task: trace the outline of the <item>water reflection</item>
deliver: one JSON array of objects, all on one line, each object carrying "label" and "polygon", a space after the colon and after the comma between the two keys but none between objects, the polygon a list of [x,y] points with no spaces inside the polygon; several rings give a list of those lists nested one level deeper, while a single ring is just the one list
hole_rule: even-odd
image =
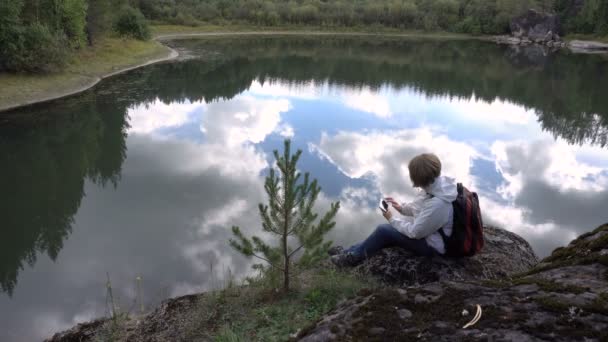
[{"label": "water reflection", "polygon": [[[63,247],[63,241],[71,233],[73,218],[80,206],[84,193],[85,177],[102,187],[109,183],[116,185],[120,176],[121,166],[126,154],[125,138],[126,121],[124,108],[116,108],[110,103],[96,102],[89,96],[87,106],[62,105],[57,108],[57,113],[75,113],[62,115],[56,120],[48,121],[34,126],[17,124],[0,126],[0,164],[2,168],[0,180],[0,214],[3,228],[0,243],[0,287],[10,294],[15,286],[19,270],[24,268],[26,263],[33,267],[39,254],[46,253],[54,261]],[[101,117],[100,112],[106,113]]]},{"label": "water reflection", "polygon": [[0,339],[11,341],[36,339],[80,321],[105,314],[104,279],[110,271],[116,293],[125,307],[133,305],[135,276],[142,275],[147,305],[167,297],[220,286],[227,272],[241,278],[249,271],[248,262],[227,247],[228,227],[236,224],[247,230],[258,230],[257,203],[264,200],[263,176],[271,163],[270,151],[281,147],[283,137],[292,137],[296,146],[305,150],[300,167],[313,173],[323,187],[320,207],[339,198],[343,202],[332,237],[345,245],[364,237],[381,219],[374,207],[382,193],[406,199],[414,195],[407,179],[406,163],[413,155],[431,149],[442,158],[445,172],[479,190],[486,220],[525,235],[540,255],[604,221],[602,204],[608,202],[608,153],[605,149],[608,131],[607,66],[599,56],[550,55],[541,63],[522,63],[506,48],[473,41],[455,42],[341,38],[251,38],[171,42],[206,57],[145,68],[109,79],[81,95],[0,115],[0,172],[2,235],[0,242],[0,283],[6,295],[0,295]]}]

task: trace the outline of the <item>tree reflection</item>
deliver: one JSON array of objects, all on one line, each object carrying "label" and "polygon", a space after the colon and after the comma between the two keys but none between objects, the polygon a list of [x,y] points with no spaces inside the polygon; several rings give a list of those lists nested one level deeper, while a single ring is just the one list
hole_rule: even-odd
[{"label": "tree reflection", "polygon": [[2,290],[11,294],[16,284],[18,272],[24,268],[24,263],[31,265],[35,263],[38,253],[46,253],[54,261],[63,246],[63,241],[70,234],[74,217],[84,195],[84,183],[87,178],[103,186],[109,181],[116,184],[126,152],[125,141],[126,128],[125,108],[113,108],[111,103],[97,102],[93,93],[87,93],[76,100],[71,99],[50,104],[30,107],[26,116],[13,119],[0,127],[0,165],[2,169],[0,180],[0,215],[2,222],[0,245],[0,285]]},{"label": "tree reflection", "polygon": [[608,84],[604,78],[608,73],[608,61],[600,56],[575,55],[563,52],[554,54],[523,49],[515,50],[511,48],[477,41],[430,40],[422,41],[388,38],[363,39],[359,38],[247,38],[197,40],[173,42],[205,56],[205,62],[194,60],[146,70],[151,92],[139,101],[149,101],[157,97],[166,102],[203,100],[208,101],[220,98],[231,98],[249,87],[253,80],[279,80],[296,84],[312,81],[323,82],[338,86],[378,88],[387,85],[397,88],[409,87],[427,96],[433,96],[467,99],[473,96],[489,102],[499,99],[509,101],[535,111],[539,122],[545,130],[572,143],[589,143],[606,146],[608,142]]}]

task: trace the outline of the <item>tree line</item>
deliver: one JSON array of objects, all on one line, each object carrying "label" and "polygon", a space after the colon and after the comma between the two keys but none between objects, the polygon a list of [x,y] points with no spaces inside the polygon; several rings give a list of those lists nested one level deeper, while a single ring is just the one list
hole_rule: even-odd
[{"label": "tree line", "polygon": [[377,0],[373,1],[365,0],[12,0],[0,2],[0,71],[15,71],[46,72],[58,69],[68,61],[70,54],[86,45],[94,45],[99,38],[114,32],[120,35],[143,39],[149,38],[150,32],[146,22],[192,25],[211,23],[221,25],[235,23],[270,26],[285,25],[308,25],[330,27],[372,26],[433,31],[439,30],[472,34],[499,34],[508,33],[510,20],[531,8],[559,15],[563,24],[563,33],[608,34],[608,0]]},{"label": "tree line", "polygon": [[93,45],[104,35],[114,32],[122,36],[131,36],[141,39],[147,39],[150,35],[146,20],[137,8],[131,7],[128,0],[11,0],[0,2],[0,71],[50,72],[59,69],[69,61],[71,53],[88,45]]},{"label": "tree line", "polygon": [[565,23],[569,33],[589,33],[608,34],[608,0],[432,0],[237,0],[137,0],[132,2],[151,20],[166,23],[184,25],[197,25],[204,22],[220,24],[227,22],[242,22],[259,25],[287,25],[291,24],[347,27],[373,25],[406,29],[415,29],[431,31],[440,30],[473,34],[500,34],[508,32],[510,20],[530,9],[536,9],[544,12],[557,13]]}]

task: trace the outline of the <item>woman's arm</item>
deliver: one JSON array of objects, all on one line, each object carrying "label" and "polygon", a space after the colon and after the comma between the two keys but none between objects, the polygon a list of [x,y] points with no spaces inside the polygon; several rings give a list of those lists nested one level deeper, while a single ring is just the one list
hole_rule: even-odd
[{"label": "woman's arm", "polygon": [[418,198],[414,201],[409,203],[405,202],[400,204],[397,201],[390,197],[384,199],[389,202],[398,212],[405,216],[416,216],[421,209],[424,197]]},{"label": "woman's arm", "polygon": [[427,201],[422,209],[416,217],[397,218],[391,217],[389,221],[393,227],[408,237],[415,239],[419,239],[424,238],[432,234],[445,225],[448,221],[449,209],[449,205],[442,201],[441,199],[434,198]]},{"label": "woman's arm", "polygon": [[418,210],[415,209],[418,209],[415,202],[407,203],[406,204],[405,202],[401,204],[401,208],[400,212],[402,215],[409,216],[414,216]]}]

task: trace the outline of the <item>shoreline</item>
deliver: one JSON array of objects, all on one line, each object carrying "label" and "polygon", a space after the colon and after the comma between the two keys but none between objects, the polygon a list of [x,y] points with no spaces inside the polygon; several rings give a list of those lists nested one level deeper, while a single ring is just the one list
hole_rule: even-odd
[{"label": "shoreline", "polygon": [[[382,31],[371,32],[296,30],[265,30],[261,29],[249,31],[241,30],[230,31],[229,27],[225,30],[214,30],[186,32],[158,32],[151,40],[159,44],[166,52],[166,56],[144,60],[137,64],[98,74],[88,75],[83,73],[68,71],[48,76],[57,78],[49,83],[51,88],[61,88],[61,82],[67,78],[71,84],[53,94],[53,90],[41,90],[41,95],[26,96],[27,100],[4,103],[0,95],[0,116],[5,112],[27,106],[51,101],[80,93],[92,88],[105,78],[150,65],[175,59],[179,56],[178,52],[167,45],[162,41],[202,37],[243,36],[271,36],[275,35],[298,36],[371,36],[435,39],[466,40],[480,40],[496,44],[496,36],[476,36],[450,33],[446,32],[431,33],[419,32],[386,32]],[[577,51],[571,48],[569,40],[564,48],[574,53],[591,53],[584,50]],[[595,44],[600,42],[576,40],[580,42]]]},{"label": "shoreline", "polygon": [[92,88],[104,79],[132,70],[158,63],[171,60],[178,57],[179,53],[170,47],[161,43],[162,47],[166,50],[166,55],[163,57],[146,60],[135,65],[129,66],[116,70],[98,75],[89,75],[72,72],[68,72],[60,76],[72,75],[74,77],[70,79],[77,83],[78,78],[83,78],[84,84],[74,85],[76,86],[70,85],[63,90],[51,95],[46,94],[41,96],[32,96],[32,98],[22,102],[10,103],[7,105],[0,103],[0,115],[1,113],[27,106],[51,101],[80,93]]},{"label": "shoreline", "polygon": [[47,75],[58,79],[51,82],[51,88],[62,88],[61,82],[67,82],[66,77],[71,84],[56,92],[52,90],[41,90],[41,95],[26,96],[27,100],[4,103],[0,93],[0,115],[8,111],[32,105],[51,101],[78,94],[92,88],[102,80],[106,78],[132,70],[158,63],[172,60],[178,57],[179,53],[162,42],[167,40],[182,39],[201,37],[242,36],[303,35],[310,36],[374,36],[423,38],[428,39],[471,39],[484,40],[484,37],[447,33],[399,32],[352,32],[330,31],[299,30],[254,30],[250,31],[240,30],[231,31],[229,27],[223,31],[215,31],[211,30],[195,32],[158,33],[151,40],[159,43],[168,52],[166,56],[143,61],[137,64],[109,72],[102,73],[98,75],[90,75],[67,71],[62,73]]}]

